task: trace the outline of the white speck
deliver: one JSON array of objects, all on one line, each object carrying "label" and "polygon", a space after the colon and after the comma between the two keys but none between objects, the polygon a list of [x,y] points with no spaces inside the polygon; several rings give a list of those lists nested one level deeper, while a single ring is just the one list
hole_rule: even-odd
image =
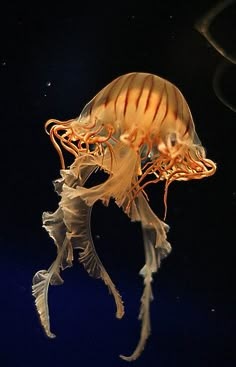
[{"label": "white speck", "polygon": [[212,307],[211,312],[215,312],[215,309],[213,308]]},{"label": "white speck", "polygon": [[2,66],[6,66],[6,61],[2,61],[1,65],[2,63]]},{"label": "white speck", "polygon": [[95,237],[98,241],[99,240],[101,239],[101,236],[97,234]]},{"label": "white speck", "polygon": [[46,84],[47,87],[50,87],[51,86],[51,82],[49,80]]},{"label": "white speck", "polygon": [[171,15],[168,17],[171,19],[174,17]]},{"label": "white speck", "polygon": [[44,97],[47,97],[47,94],[45,92]]}]

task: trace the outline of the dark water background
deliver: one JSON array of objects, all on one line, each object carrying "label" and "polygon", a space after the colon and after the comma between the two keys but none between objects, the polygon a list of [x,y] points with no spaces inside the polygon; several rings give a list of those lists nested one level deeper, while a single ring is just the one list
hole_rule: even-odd
[{"label": "dark water background", "polygon": [[[44,210],[56,210],[58,200],[51,182],[59,176],[59,159],[42,127],[48,118],[68,119],[77,116],[85,104],[105,85],[119,75],[133,71],[149,72],[162,76],[178,86],[189,103],[200,139],[207,150],[208,157],[218,163],[218,170],[214,176],[200,181],[174,183],[169,189],[167,222],[171,228],[168,238],[174,248],[171,254],[163,263],[160,272],[155,276],[153,286],[155,300],[151,304],[152,334],[145,351],[133,366],[183,366],[236,366],[235,344],[236,325],[235,308],[235,270],[236,146],[236,114],[221,103],[215,94],[212,86],[215,73],[224,59],[194,28],[195,22],[213,5],[214,1],[179,2],[179,6],[157,1],[156,10],[146,15],[135,15],[135,10],[127,15],[93,15],[63,14],[63,8],[58,15],[30,13],[25,10],[12,10],[2,15],[0,56],[1,120],[1,172],[0,295],[0,363],[1,367],[30,366],[123,366],[128,363],[119,359],[118,355],[131,353],[139,337],[139,323],[137,319],[142,289],[142,280],[138,273],[144,261],[140,224],[131,222],[113,203],[107,209],[98,203],[95,207],[92,218],[94,237],[98,252],[124,299],[126,312],[122,321],[116,320],[113,300],[100,280],[91,279],[77,262],[63,273],[64,286],[50,288],[49,300],[52,329],[58,337],[51,341],[44,334],[39,322],[31,292],[31,279],[37,270],[47,268],[55,257],[55,247],[41,226],[41,215]],[[236,4],[224,10],[211,27],[212,34],[228,52],[236,54]],[[228,62],[220,79],[220,88],[226,99],[236,106],[236,66]],[[162,185],[155,185],[148,189],[151,206],[158,215],[163,216]]]}]

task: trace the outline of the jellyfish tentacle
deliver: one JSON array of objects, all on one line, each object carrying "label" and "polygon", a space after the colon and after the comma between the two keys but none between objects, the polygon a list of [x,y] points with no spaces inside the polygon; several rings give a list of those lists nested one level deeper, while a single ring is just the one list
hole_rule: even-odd
[{"label": "jellyfish tentacle", "polygon": [[65,163],[63,155],[61,149],[56,140],[54,136],[54,130],[55,129],[51,128],[50,133],[50,137],[51,141],[59,156],[62,169],[65,169]]},{"label": "jellyfish tentacle", "polygon": [[[88,136],[88,140],[85,140],[90,144],[95,144],[98,146],[102,146],[103,143],[106,143],[106,147],[109,151],[110,152],[110,156],[111,162],[110,171],[112,171],[113,162],[114,156],[112,145],[109,142],[110,138],[111,139],[117,142],[117,140],[112,139],[112,135],[114,132],[114,128],[110,125],[109,124],[106,126],[107,134],[108,132],[107,136],[100,136],[98,135],[94,136],[94,135],[99,133],[104,128],[103,125],[95,132],[89,134]],[[103,153],[104,155],[104,150]]]},{"label": "jellyfish tentacle", "polygon": [[[166,160],[167,162],[159,157],[154,162],[150,162],[146,163],[142,170],[143,171],[141,178],[134,183],[129,191],[130,194],[132,192],[133,196],[132,197],[129,201],[127,205],[126,211],[129,211],[129,209],[133,202],[140,192],[143,192],[146,197],[147,197],[147,195],[144,190],[146,186],[150,184],[154,184],[164,179],[168,170],[173,167],[175,160],[176,159],[171,159],[167,158]],[[152,180],[149,180],[143,184],[142,183],[143,179],[148,175],[151,175],[149,174],[153,174],[156,178]],[[164,220],[165,218],[167,209],[165,208],[165,213]],[[166,205],[165,202],[164,200],[164,205]]]},{"label": "jellyfish tentacle", "polygon": [[60,126],[64,128],[64,130],[67,125],[71,125],[71,123],[75,120],[71,119],[65,121],[61,121],[56,119],[50,119],[45,123],[44,127],[45,131],[48,135],[50,135],[50,131],[49,133],[47,129],[49,127],[47,126],[54,124],[54,126]]},{"label": "jellyfish tentacle", "polygon": [[61,144],[64,148],[66,150],[76,157],[78,156],[79,152],[78,148],[72,143],[70,139],[65,139],[68,135],[70,138],[71,133],[72,132],[68,131],[62,135],[59,135],[57,131],[64,130],[64,128],[58,127],[53,127],[52,129],[52,133],[60,140]]}]

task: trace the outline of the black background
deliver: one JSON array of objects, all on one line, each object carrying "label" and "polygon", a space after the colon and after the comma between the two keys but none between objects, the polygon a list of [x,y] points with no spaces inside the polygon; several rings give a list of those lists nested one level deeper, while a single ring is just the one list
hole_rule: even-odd
[{"label": "black background", "polygon": [[[145,15],[137,15],[131,10],[128,15],[116,15],[115,6],[111,15],[82,15],[64,12],[62,7],[55,15],[31,13],[26,9],[12,10],[2,15],[0,68],[1,108],[1,232],[0,282],[1,286],[0,339],[0,366],[122,366],[128,363],[119,359],[118,355],[131,353],[138,339],[140,326],[137,319],[143,282],[138,273],[144,262],[141,231],[138,223],[132,223],[112,201],[108,209],[96,203],[92,217],[92,229],[97,250],[124,299],[126,312],[122,321],[116,320],[113,300],[102,282],[90,278],[76,260],[73,268],[65,270],[62,276],[65,281],[63,286],[49,288],[49,300],[52,330],[58,337],[51,341],[44,334],[39,322],[31,292],[31,280],[36,271],[49,267],[56,253],[53,243],[41,226],[41,212],[56,209],[58,200],[51,182],[59,176],[60,163],[57,154],[44,131],[44,123],[48,118],[67,119],[78,116],[85,104],[103,87],[117,76],[133,71],[150,72],[168,79],[179,87],[189,104],[194,118],[196,129],[209,158],[217,162],[217,173],[212,177],[199,181],[173,183],[169,189],[167,222],[171,227],[168,238],[173,248],[171,255],[163,262],[161,270],[154,278],[153,289],[155,298],[151,305],[152,333],[145,350],[133,366],[235,366],[235,353],[234,346],[236,325],[235,310],[235,214],[236,196],[235,173],[236,162],[235,153],[235,113],[219,101],[212,87],[214,75],[224,59],[194,28],[195,23],[215,2],[209,1],[180,2],[176,5],[157,1],[156,9]],[[212,24],[211,32],[227,51],[235,52],[236,36],[236,10],[234,5],[224,11]],[[220,87],[227,99],[236,105],[236,66],[229,63],[220,80]],[[163,216],[163,185],[153,185],[148,188],[151,206],[159,216]]]}]

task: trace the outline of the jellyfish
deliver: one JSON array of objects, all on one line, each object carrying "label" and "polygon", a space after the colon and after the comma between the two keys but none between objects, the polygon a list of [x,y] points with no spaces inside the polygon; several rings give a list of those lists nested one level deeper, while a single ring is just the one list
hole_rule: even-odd
[{"label": "jellyfish", "polygon": [[[59,156],[61,164],[61,177],[54,182],[55,189],[60,197],[59,207],[54,213],[48,212],[43,213],[43,226],[54,241],[57,249],[57,257],[48,270],[39,270],[33,278],[33,294],[41,323],[47,335],[52,339],[55,335],[51,332],[48,305],[48,286],[62,284],[61,271],[72,266],[73,250],[77,249],[79,253],[79,261],[91,277],[102,279],[113,297],[116,307],[116,317],[121,319],[124,314],[124,305],[120,294],[96,252],[91,232],[90,220],[92,207],[99,199],[107,207],[111,198],[124,211],[131,221],[137,221],[141,223],[144,244],[145,262],[140,271],[144,284],[139,315],[141,323],[140,337],[132,354],[128,356],[123,355],[119,356],[127,361],[135,360],[141,355],[151,331],[149,304],[153,300],[152,287],[153,275],[158,271],[162,260],[171,252],[171,246],[167,239],[168,226],[165,222],[167,206],[167,194],[169,185],[174,181],[185,181],[207,177],[213,175],[217,165],[211,160],[206,158],[205,150],[196,133],[194,124],[188,104],[178,88],[167,80],[149,73],[132,72],[118,77],[99,92],[84,108],[78,117],[65,121],[49,119],[44,126]],[[147,185],[153,184],[164,181],[164,195],[165,214],[163,220],[159,219],[149,206],[149,199],[145,189]],[[85,186],[87,180],[97,169],[107,173],[106,181],[91,187]],[[74,162],[67,168],[62,149],[74,155]]]}]

